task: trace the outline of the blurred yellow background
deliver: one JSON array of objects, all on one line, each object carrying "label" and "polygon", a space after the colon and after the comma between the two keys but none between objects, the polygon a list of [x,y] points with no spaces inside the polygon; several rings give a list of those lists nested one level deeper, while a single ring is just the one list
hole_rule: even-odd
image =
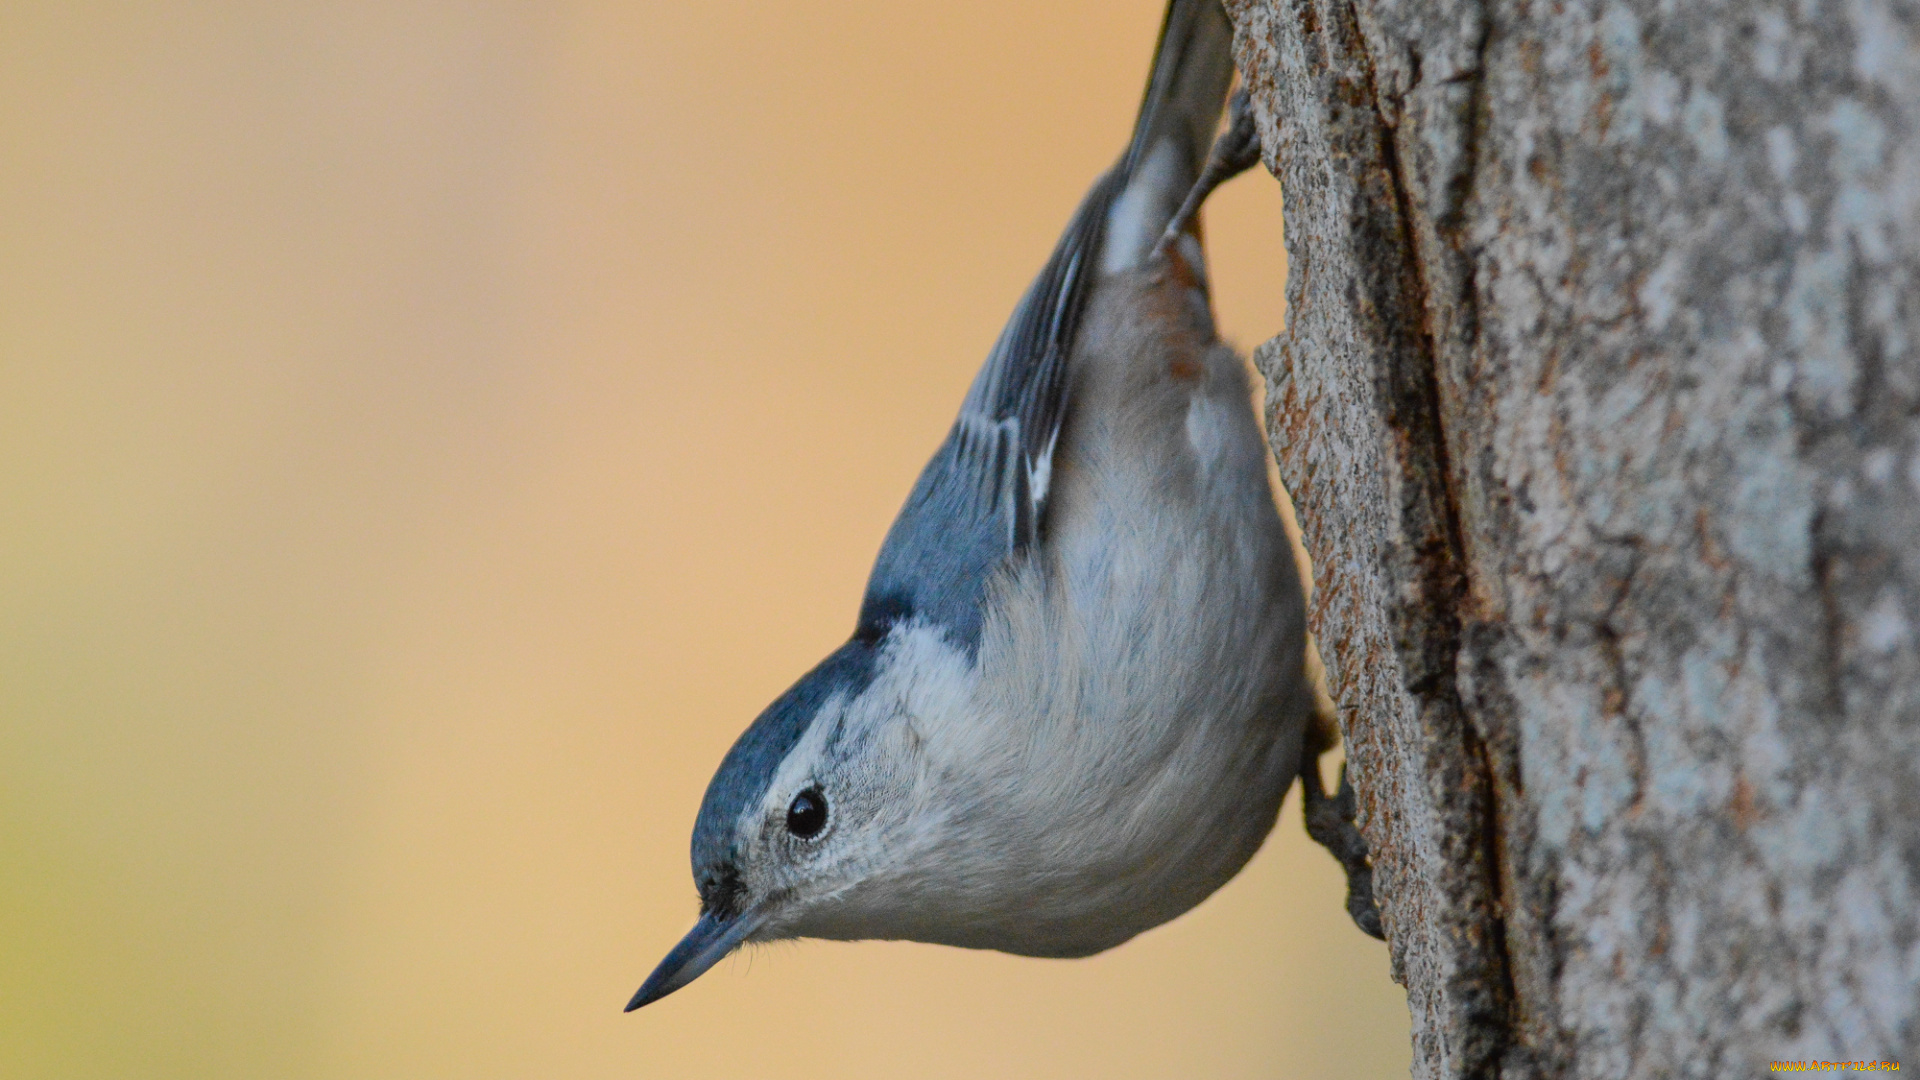
[{"label": "blurred yellow background", "polygon": [[[686,841],[702,790],[725,748],[767,702],[848,633],[873,551],[1012,305],[1087,185],[1123,145],[1158,24],[1160,0],[944,4],[115,4],[14,0],[0,8],[0,1075],[12,1078],[970,1077],[1301,1077],[1406,1075],[1408,1021],[1383,948],[1350,927],[1335,863],[1302,836],[1295,799],[1255,864],[1194,913],[1092,961],[1041,961],[916,945],[805,943],[750,951],[665,1002],[628,1017],[619,1008],[695,915]],[[1222,324],[1246,348],[1279,329],[1283,275],[1278,189],[1258,173],[1229,186],[1208,209]]]}]

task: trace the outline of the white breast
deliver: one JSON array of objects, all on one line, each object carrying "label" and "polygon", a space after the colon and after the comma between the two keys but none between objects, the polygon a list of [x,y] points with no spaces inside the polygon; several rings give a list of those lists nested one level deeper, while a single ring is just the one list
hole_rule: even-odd
[{"label": "white breast", "polygon": [[[1168,376],[1165,350],[1133,330],[1113,339],[1147,344],[1135,351],[1075,357],[1091,374],[1075,387],[1083,409],[1059,450],[1045,555],[1002,581],[985,628],[969,699],[959,712],[923,720],[931,781],[953,813],[938,829],[937,869],[913,886],[926,917],[905,936],[1037,955],[1078,956],[1108,948],[1191,908],[1235,874],[1265,838],[1298,765],[1308,701],[1302,670],[1304,611],[1292,557],[1267,484],[1264,449],[1237,357],[1212,345],[1210,324],[1201,348],[1173,350],[1206,366]],[[1149,310],[1135,295],[1118,299],[1125,311]]]}]

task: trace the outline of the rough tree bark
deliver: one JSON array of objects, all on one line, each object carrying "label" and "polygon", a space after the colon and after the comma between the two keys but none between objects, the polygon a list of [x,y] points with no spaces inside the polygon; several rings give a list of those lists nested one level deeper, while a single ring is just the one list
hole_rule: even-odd
[{"label": "rough tree bark", "polygon": [[1257,354],[1270,382],[1269,428],[1316,564],[1315,626],[1339,703],[1395,967],[1413,1009],[1416,1077],[1724,1077],[1762,1073],[1770,1060],[1913,1060],[1920,1033],[1920,377],[1920,10],[1896,0],[1229,0],[1241,70],[1254,95],[1267,167],[1282,181],[1290,272],[1288,329]]}]

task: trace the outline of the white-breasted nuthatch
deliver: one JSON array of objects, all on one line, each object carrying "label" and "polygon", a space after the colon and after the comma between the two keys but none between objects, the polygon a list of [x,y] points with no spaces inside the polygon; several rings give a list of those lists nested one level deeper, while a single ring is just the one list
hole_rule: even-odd
[{"label": "white-breasted nuthatch", "polygon": [[1239,98],[1233,128],[1208,155],[1232,78],[1231,28],[1217,0],[1172,0],[1129,148],[1085,198],[976,377],[947,438],[925,469],[881,547],[852,638],[772,704],[733,745],[707,789],[691,841],[700,919],[633,996],[630,1011],[680,989],[742,943],[792,938],[905,939],[1056,958],[1093,955],[1188,911],[1236,874],[1266,838],[1293,777],[1312,772],[1308,793],[1324,803],[1313,761],[1324,747],[1304,666],[1303,590],[1268,480],[1267,457],[1242,360],[1215,336],[1194,209],[1216,183],[1253,162],[1252,122]]}]

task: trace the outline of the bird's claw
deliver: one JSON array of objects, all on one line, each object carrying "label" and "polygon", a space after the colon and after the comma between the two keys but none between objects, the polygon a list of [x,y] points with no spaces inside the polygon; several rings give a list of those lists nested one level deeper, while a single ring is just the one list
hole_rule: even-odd
[{"label": "bird's claw", "polygon": [[1367,845],[1356,824],[1357,811],[1356,796],[1342,764],[1338,791],[1332,796],[1327,796],[1320,778],[1317,755],[1310,754],[1304,762],[1301,773],[1304,800],[1303,809],[1306,831],[1313,840],[1329,850],[1344,868],[1348,882],[1347,909],[1358,928],[1374,938],[1384,940],[1380,911],[1373,898],[1371,865]]},{"label": "bird's claw", "polygon": [[1243,86],[1230,97],[1228,112],[1228,126],[1215,141],[1204,169],[1169,222],[1153,250],[1157,257],[1187,228],[1205,200],[1219,185],[1246,171],[1261,160],[1261,150],[1250,98]]}]

